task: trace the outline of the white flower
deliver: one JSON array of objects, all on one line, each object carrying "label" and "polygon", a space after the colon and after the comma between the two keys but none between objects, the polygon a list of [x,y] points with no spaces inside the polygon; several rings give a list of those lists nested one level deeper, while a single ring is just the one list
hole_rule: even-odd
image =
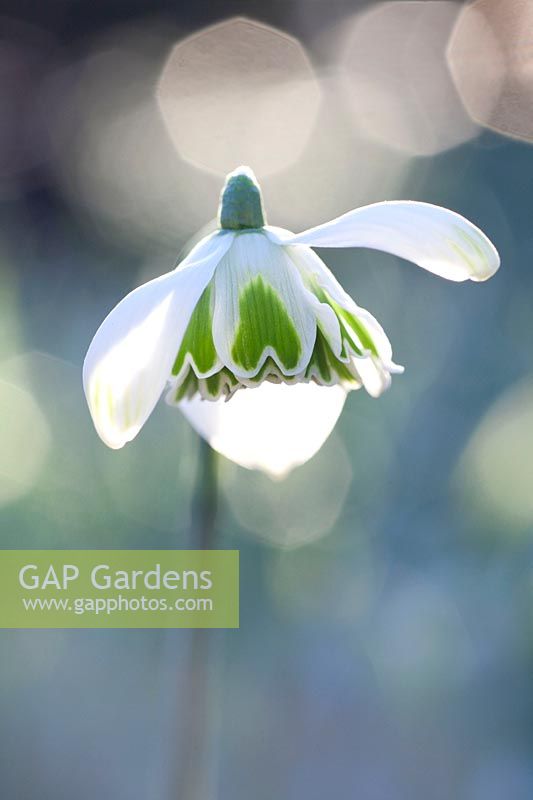
[{"label": "white flower", "polygon": [[[390,385],[391,374],[404,370],[393,363],[390,341],[375,318],[351,299],[311,247],[369,247],[392,253],[450,280],[487,280],[499,267],[499,255],[489,239],[469,221],[454,212],[425,203],[404,201],[377,203],[351,211],[335,220],[298,234],[265,225],[260,189],[251,170],[242,167],[229,175],[222,193],[219,215],[220,230],[202,239],[175,270],[147,283],[130,293],[111,311],[98,330],[88,350],[83,369],[84,388],[94,424],[105,444],[118,449],[136,436],[168,385],[167,402],[174,404],[195,400],[183,406],[189,419],[220,418],[218,398],[230,398],[241,389],[268,383],[338,385],[347,390],[363,387],[376,398]],[[322,437],[326,438],[342,407],[336,400]],[[215,443],[214,426],[192,421],[202,434]],[[249,455],[234,459],[253,467],[255,458]],[[233,458],[230,446],[216,448]]]}]

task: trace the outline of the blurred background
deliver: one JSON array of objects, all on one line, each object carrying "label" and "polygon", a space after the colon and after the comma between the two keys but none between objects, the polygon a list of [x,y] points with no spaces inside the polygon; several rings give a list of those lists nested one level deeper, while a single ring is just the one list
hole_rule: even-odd
[{"label": "blurred background", "polygon": [[[2,548],[186,548],[198,458],[198,440],[180,413],[161,404],[135,442],[119,452],[108,451],[92,429],[81,386],[81,365],[88,343],[105,314],[132,287],[171,268],[191,237],[214,219],[224,174],[243,162],[251,165],[262,183],[270,223],[298,231],[368,202],[409,198],[441,204],[468,216],[490,236],[502,254],[503,269],[487,284],[450,284],[393,257],[365,250],[328,251],[327,262],[352,296],[381,320],[406,371],[380,401],[352,392],[333,435],[314,459],[280,483],[220,459],[219,545],[241,550],[241,629],[219,635],[211,665],[217,698],[210,727],[210,796],[226,800],[319,800],[329,795],[371,800],[529,800],[533,795],[533,368],[532,330],[533,164],[533,7],[525,0],[359,2],[355,0],[195,1],[4,0],[0,28],[0,539]],[[183,695],[181,682],[188,632],[140,631],[3,631],[0,635],[0,789],[3,798],[178,798],[174,786]]]}]

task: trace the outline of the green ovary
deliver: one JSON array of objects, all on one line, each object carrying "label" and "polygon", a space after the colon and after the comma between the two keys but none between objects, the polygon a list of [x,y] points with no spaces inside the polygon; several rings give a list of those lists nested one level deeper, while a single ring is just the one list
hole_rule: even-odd
[{"label": "green ovary", "polygon": [[302,351],[300,338],[282,300],[273,288],[265,282],[261,276],[257,276],[244,288],[239,298],[239,322],[231,354],[236,364],[249,372],[257,367],[266,348],[270,348],[276,354],[281,366],[288,370],[296,367]]}]

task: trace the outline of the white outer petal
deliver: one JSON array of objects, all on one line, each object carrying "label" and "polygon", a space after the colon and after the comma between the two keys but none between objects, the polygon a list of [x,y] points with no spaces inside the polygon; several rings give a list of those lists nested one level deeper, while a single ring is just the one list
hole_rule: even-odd
[{"label": "white outer petal", "polygon": [[[316,338],[316,316],[313,307],[314,301],[283,249],[262,232],[238,233],[215,275],[215,303],[213,319],[213,335],[216,351],[226,366],[239,378],[250,378],[257,374],[267,357],[271,356],[285,375],[296,375],[305,368],[310,358]],[[270,346],[265,348],[255,368],[247,370],[234,362],[232,350],[239,323],[239,295],[243,288],[257,276],[261,276],[278,294],[283,303],[300,339],[302,351],[296,365],[288,369],[281,363],[277,354]]]},{"label": "white outer petal", "polygon": [[391,201],[369,205],[349,212],[331,221],[288,238],[280,239],[286,244],[302,244],[314,247],[365,247],[381,250],[413,262],[433,273],[453,281],[483,281],[491,277],[499,268],[500,262],[497,250],[485,234],[472,223],[457,213],[435,205],[411,201]]},{"label": "white outer petal", "polygon": [[134,438],[152,411],[160,396],[171,373],[172,366],[191,315],[206,285],[211,279],[218,264],[231,244],[233,234],[215,234],[201,241],[175,270],[140,286],[129,294],[110,312],[97,331],[89,347],[83,366],[83,385],[93,421],[102,440],[111,448],[118,449]]},{"label": "white outer petal", "polygon": [[216,451],[245,468],[262,470],[273,478],[281,478],[316,454],[331,433],[342,410],[347,393],[340,386],[324,387],[312,383],[290,386],[265,382],[256,388],[239,390],[229,401],[208,402],[197,398],[183,401],[178,405],[192,426]]}]

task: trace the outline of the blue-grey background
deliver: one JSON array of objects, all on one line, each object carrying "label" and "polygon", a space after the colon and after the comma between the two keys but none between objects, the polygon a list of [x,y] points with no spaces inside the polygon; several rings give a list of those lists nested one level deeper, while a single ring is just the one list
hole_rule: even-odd
[{"label": "blue-grey background", "polygon": [[[369,3],[311,0],[268,2],[146,2],[4,2],[0,41],[0,546],[4,548],[168,548],[189,546],[190,508],[197,471],[198,439],[178,412],[161,405],[135,442],[117,453],[106,449],[93,430],[81,388],[80,369],[91,336],[112,305],[141,280],[169,269],[186,242],[214,217],[223,174],[255,152],[271,223],[299,230],[365,203],[394,198],[426,200],[456,209],[484,229],[501,252],[503,269],[487,284],[450,284],[393,257],[365,250],[322,253],[347,290],[381,320],[406,371],[380,400],[353,392],[334,433],[316,458],[279,484],[220,460],[219,545],[241,550],[241,628],[218,637],[211,655],[214,691],[210,764],[217,799],[319,800],[328,794],[368,800],[524,800],[533,796],[533,362],[532,358],[533,132],[528,115],[533,84],[523,37],[517,44],[520,62],[496,56],[533,29],[528,18],[518,30],[466,26],[456,49],[448,42],[464,7],[444,1]],[[183,702],[182,672],[190,635],[183,631],[3,631],[0,636],[0,794],[7,798],[172,798]],[[264,25],[244,61],[234,60],[232,17],[243,15]],[[216,31],[201,72],[184,38],[226,20]],[[262,112],[247,102],[275,80]],[[277,66],[254,84],[249,74],[272,62]],[[279,31],[294,38],[277,53]],[[472,104],[482,110],[479,128],[471,119]],[[474,58],[481,53],[492,67],[485,71]]]}]

